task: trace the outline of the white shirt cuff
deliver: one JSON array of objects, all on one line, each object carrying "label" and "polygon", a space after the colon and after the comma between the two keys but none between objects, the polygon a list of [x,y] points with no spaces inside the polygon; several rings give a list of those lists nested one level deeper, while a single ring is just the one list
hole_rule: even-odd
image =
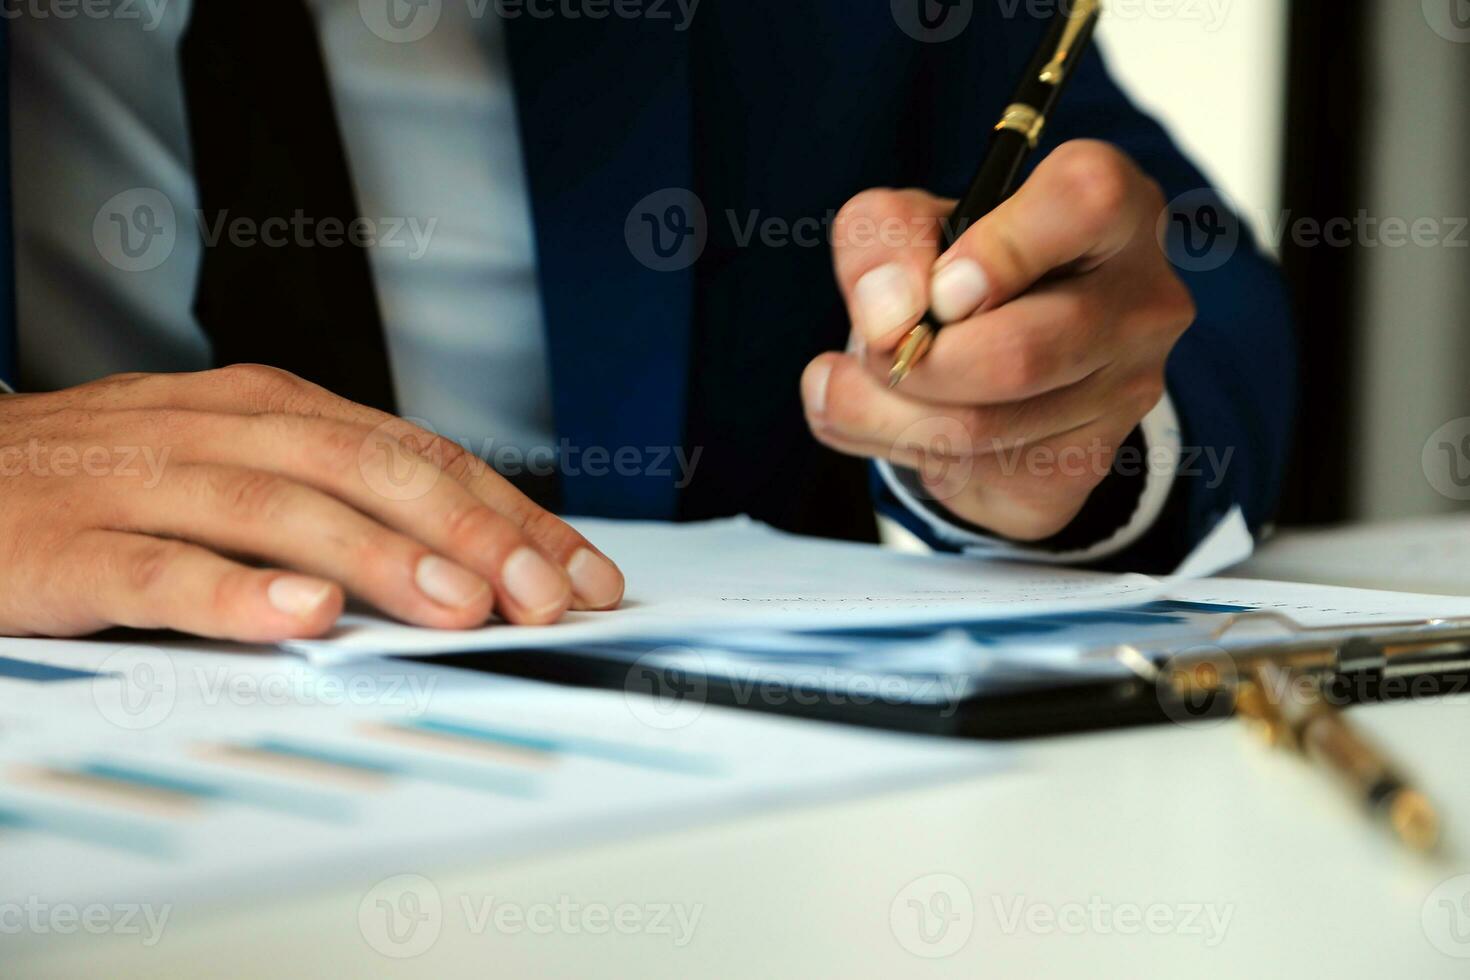
[{"label": "white shirt cuff", "polygon": [[1145,447],[1142,460],[1134,462],[1144,467],[1145,484],[1133,514],[1127,522],[1109,537],[1084,549],[1062,552],[1049,551],[975,533],[945,520],[936,510],[917,499],[898,477],[889,461],[879,460],[876,464],[886,484],[904,506],[927,526],[939,540],[978,557],[1011,559],[1053,564],[1079,564],[1101,560],[1121,552],[1142,538],[1154,524],[1165,507],[1177,473],[1182,449],[1182,438],[1178,416],[1167,393],[1159,403],[1140,423]]}]

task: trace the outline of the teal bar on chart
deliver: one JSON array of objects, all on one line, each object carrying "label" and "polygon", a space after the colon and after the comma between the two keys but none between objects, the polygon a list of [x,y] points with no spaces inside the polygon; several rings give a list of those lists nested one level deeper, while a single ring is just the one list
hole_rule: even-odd
[{"label": "teal bar on chart", "polygon": [[586,737],[522,732],[445,719],[420,718],[401,724],[406,729],[554,755],[578,756],[663,771],[700,775],[717,775],[721,768],[715,759],[704,756]]}]

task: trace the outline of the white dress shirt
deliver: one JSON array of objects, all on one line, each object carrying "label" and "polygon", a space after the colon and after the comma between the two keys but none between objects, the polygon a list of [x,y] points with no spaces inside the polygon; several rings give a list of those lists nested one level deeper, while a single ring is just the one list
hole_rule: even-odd
[{"label": "white dress shirt", "polygon": [[[501,20],[494,15],[474,16],[473,4],[446,4],[435,30],[410,44],[384,40],[365,23],[357,0],[312,0],[361,212],[385,237],[369,250],[400,410],[481,451],[509,446],[525,449],[555,444],[530,205]],[[209,346],[190,311],[202,252],[177,51],[192,3],[131,4],[138,18],[75,16],[23,16],[12,21],[15,210],[21,373],[26,386],[55,389],[123,371],[201,369],[210,365]],[[163,198],[172,212],[168,256],[153,269],[121,268],[105,259],[116,254],[95,236],[117,233],[99,214],[121,195],[123,204]]]}]

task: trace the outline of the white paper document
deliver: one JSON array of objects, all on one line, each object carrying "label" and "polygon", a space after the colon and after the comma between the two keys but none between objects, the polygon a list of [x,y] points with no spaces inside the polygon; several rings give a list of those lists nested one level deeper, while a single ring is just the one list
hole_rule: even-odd
[{"label": "white paper document", "polygon": [[[821,540],[782,533],[745,518],[691,525],[583,520],[576,526],[620,565],[629,586],[622,609],[605,613],[569,613],[561,623],[547,627],[520,627],[498,624],[471,631],[449,632],[412,627],[372,615],[348,615],[331,638],[287,643],[286,648],[321,660],[376,655],[423,656],[463,651],[560,648],[624,640],[673,640],[731,630],[803,631],[965,623],[1121,607],[1150,601],[1166,592],[1170,583],[1137,574],[1115,574],[951,556],[910,556],[874,546]],[[1209,574],[1250,555],[1251,538],[1238,511],[1232,513],[1180,570],[1190,577]]]},{"label": "white paper document", "polygon": [[[200,906],[359,883],[367,901],[376,882],[406,873],[425,875],[604,840],[659,832],[805,802],[822,802],[995,771],[1007,754],[991,746],[822,726],[719,708],[687,696],[676,702],[628,691],[584,691],[407,661],[368,660],[333,669],[256,649],[230,655],[193,642],[146,646],[98,642],[0,640],[0,909],[112,903],[149,904],[183,919]],[[0,949],[25,937],[0,937]]]}]

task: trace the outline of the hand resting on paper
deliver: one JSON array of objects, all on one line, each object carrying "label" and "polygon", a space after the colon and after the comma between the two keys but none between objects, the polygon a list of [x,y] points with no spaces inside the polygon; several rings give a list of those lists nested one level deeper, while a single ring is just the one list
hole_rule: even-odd
[{"label": "hand resting on paper", "polygon": [[350,593],[404,623],[463,630],[481,625],[494,613],[520,626],[554,623],[570,608],[597,610],[619,606],[625,583],[615,565],[566,523],[531,502],[477,458],[452,442],[376,410],[354,404],[278,369],[243,365],[197,374],[126,374],[54,393],[0,397],[0,635],[73,636],[115,626],[173,629],[209,637],[261,643],[321,635],[333,627]]}]

